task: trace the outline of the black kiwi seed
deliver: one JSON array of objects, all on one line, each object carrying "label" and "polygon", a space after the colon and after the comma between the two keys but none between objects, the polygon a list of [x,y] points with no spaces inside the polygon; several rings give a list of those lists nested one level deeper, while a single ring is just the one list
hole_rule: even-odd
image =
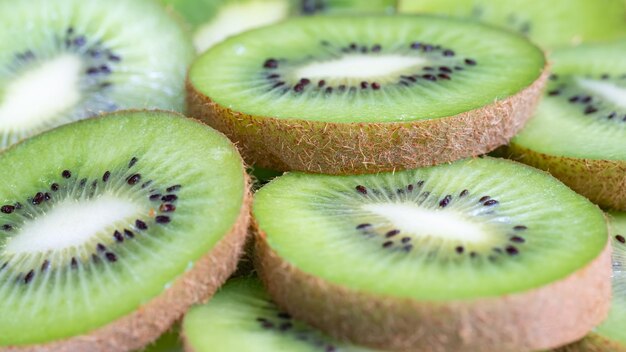
[{"label": "black kiwi seed", "polygon": [[180,185],[174,185],[169,187],[165,190],[168,192],[171,192],[179,190],[182,186]]},{"label": "black kiwi seed", "polygon": [[367,223],[363,223],[358,225],[357,224],[356,229],[361,230],[366,228],[371,227],[371,224]]},{"label": "black kiwi seed", "polygon": [[4,224],[3,226],[2,224],[2,229],[6,231],[10,231],[14,228],[9,224]]},{"label": "black kiwi seed", "polygon": [[87,178],[83,178],[82,180],[81,178],[79,185],[81,188],[85,186],[87,182]]},{"label": "black kiwi seed", "polygon": [[264,68],[273,69],[278,67],[278,61],[275,59],[270,58],[265,61],[263,66]]},{"label": "black kiwi seed", "polygon": [[490,199],[492,197],[488,196],[484,196],[480,198],[479,201],[481,203],[482,203]]},{"label": "black kiwi seed", "polygon": [[611,119],[613,118],[617,115],[616,112],[613,112],[607,116],[609,118],[607,119]]},{"label": "black kiwi seed", "polygon": [[50,263],[49,260],[46,259],[42,264],[40,270],[42,272],[46,271],[48,268]]},{"label": "black kiwi seed", "polygon": [[32,202],[33,205],[38,205],[42,203],[45,199],[45,195],[41,192],[38,192],[33,198],[31,202]]},{"label": "black kiwi seed", "polygon": [[134,233],[131,231],[127,229],[125,229],[123,230],[126,237],[130,238],[134,238]]},{"label": "black kiwi seed", "polygon": [[141,175],[139,174],[133,174],[127,178],[127,183],[130,185],[134,185],[140,181],[141,179]]},{"label": "black kiwi seed", "polygon": [[557,96],[561,93],[560,92],[559,90],[551,90],[553,91],[549,91],[548,94],[550,96]]},{"label": "black kiwi seed", "polygon": [[361,185],[357,185],[355,188],[359,193],[363,194],[367,194],[367,189],[366,187]]},{"label": "black kiwi seed", "polygon": [[78,262],[76,258],[74,257],[72,257],[71,261],[71,265],[70,263],[72,269],[76,269],[78,266]]},{"label": "black kiwi seed", "polygon": [[462,254],[464,251],[464,247],[462,246],[457,246],[455,249],[455,250],[458,254]]},{"label": "black kiwi seed", "polygon": [[153,194],[149,196],[149,200],[154,201],[158,200],[160,199],[162,195],[157,193],[158,194]]},{"label": "black kiwi seed", "polygon": [[395,230],[391,230],[386,233],[385,237],[388,238],[392,237],[400,233],[400,230],[394,229]]},{"label": "black kiwi seed", "polygon": [[473,66],[477,64],[477,62],[475,60],[468,58],[464,60],[467,65]]},{"label": "black kiwi seed", "polygon": [[5,205],[1,207],[0,208],[0,212],[7,214],[11,214],[15,210],[15,206],[9,205]]},{"label": "black kiwi seed", "polygon": [[111,262],[115,262],[117,261],[117,257],[114,253],[110,252],[106,252],[105,255],[106,259]]},{"label": "black kiwi seed", "polygon": [[142,189],[147,187],[152,184],[152,180],[148,180],[150,181],[147,181],[141,185],[141,187]]},{"label": "black kiwi seed", "polygon": [[510,238],[511,241],[517,243],[523,243],[525,242],[524,238],[523,238],[519,236],[514,236]]},{"label": "black kiwi seed", "polygon": [[320,80],[318,83],[318,87],[320,87],[320,88],[324,86],[326,84],[325,80]]},{"label": "black kiwi seed", "polygon": [[422,44],[418,42],[415,42],[411,43],[410,47],[413,49],[420,49],[422,46]]},{"label": "black kiwi seed", "polygon": [[623,244],[626,243],[626,238],[624,238],[624,236],[618,234],[618,235],[615,236],[615,239],[621,243]]},{"label": "black kiwi seed", "polygon": [[171,221],[170,217],[161,215],[157,216],[155,218],[156,223],[163,224],[169,223]]},{"label": "black kiwi seed", "polygon": [[164,212],[172,212],[176,210],[176,207],[172,204],[161,204],[160,208],[159,206],[159,211]]},{"label": "black kiwi seed", "polygon": [[371,51],[374,52],[380,52],[382,48],[381,45],[377,44],[376,43],[373,47],[372,45]]},{"label": "black kiwi seed", "polygon": [[505,250],[510,255],[516,255],[520,252],[519,251],[516,247],[512,246],[507,246]]},{"label": "black kiwi seed", "polygon": [[446,56],[450,57],[455,55],[455,52],[451,50],[447,49],[442,52],[443,56]]},{"label": "black kiwi seed", "polygon": [[598,111],[598,109],[592,106],[587,106],[584,111],[585,114],[592,114]]},{"label": "black kiwi seed", "polygon": [[367,89],[369,85],[368,82],[364,81],[363,80],[360,84],[360,87],[363,89]]},{"label": "black kiwi seed", "polygon": [[128,168],[129,168],[133,167],[136,163],[138,160],[138,158],[134,157],[129,161]]},{"label": "black kiwi seed", "polygon": [[31,269],[26,275],[24,278],[24,283],[27,284],[31,282],[34,276],[35,275],[34,270]]},{"label": "black kiwi seed", "polygon": [[512,228],[516,231],[520,231],[528,229],[527,228],[527,226],[523,225],[517,225]]},{"label": "black kiwi seed", "polygon": [[165,202],[169,202],[176,201],[178,198],[178,196],[174,194],[169,194],[161,197],[161,200]]},{"label": "black kiwi seed", "polygon": [[61,174],[63,178],[68,179],[70,178],[72,174],[71,173],[69,170],[63,170]]},{"label": "black kiwi seed", "polygon": [[102,243],[98,243],[96,247],[98,251],[103,252],[106,250],[106,245],[105,247]]},{"label": "black kiwi seed", "polygon": [[146,230],[148,227],[146,223],[144,221],[137,219],[135,222],[135,227],[140,230]]},{"label": "black kiwi seed", "polygon": [[401,240],[402,243],[407,243],[411,241],[411,238],[409,237],[403,237]]},{"label": "black kiwi seed", "polygon": [[494,199],[491,199],[483,203],[484,206],[491,206],[495,205],[499,203],[498,201]]},{"label": "black kiwi seed", "polygon": [[113,235],[116,241],[119,242],[123,242],[124,240],[124,239],[122,235],[119,231],[116,230]]},{"label": "black kiwi seed", "polygon": [[58,191],[59,187],[60,186],[56,183],[53,183],[50,187],[51,190],[55,192]]},{"label": "black kiwi seed", "polygon": [[442,208],[445,208],[450,202],[452,198],[452,196],[451,195],[447,195],[439,202],[439,206]]},{"label": "black kiwi seed", "polygon": [[373,82],[371,85],[372,89],[377,90],[381,89],[380,88],[380,84],[376,82]]},{"label": "black kiwi seed", "polygon": [[461,193],[460,191],[459,197],[464,197],[468,195],[469,193],[470,192],[466,189],[464,189]]},{"label": "black kiwi seed", "polygon": [[383,243],[382,246],[383,248],[387,248],[393,245],[393,242],[391,241],[387,241]]}]

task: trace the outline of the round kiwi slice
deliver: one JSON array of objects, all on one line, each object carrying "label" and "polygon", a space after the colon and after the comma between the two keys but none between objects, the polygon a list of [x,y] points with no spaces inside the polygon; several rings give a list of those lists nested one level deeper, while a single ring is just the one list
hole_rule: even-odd
[{"label": "round kiwi slice", "polygon": [[521,132],[511,141],[509,152],[513,157],[523,162],[548,171],[579,193],[584,195],[595,203],[607,208],[626,209],[626,150],[622,142],[626,137],[626,62],[622,59],[626,53],[626,41],[607,44],[591,44],[553,52],[554,70],[546,94],[535,115]]},{"label": "round kiwi slice", "polygon": [[554,0],[547,2],[542,0],[399,0],[398,11],[402,13],[431,13],[440,14],[463,18],[470,18],[510,29],[528,36],[534,41],[545,47],[555,47],[578,44],[587,41],[599,41],[610,40],[623,37],[626,32],[626,7],[623,0]]},{"label": "round kiwi slice", "polygon": [[229,280],[207,304],[191,308],[184,318],[183,325],[184,340],[188,351],[201,352],[251,352],[264,351],[287,352],[365,352],[373,350],[336,341],[306,324],[293,319],[288,313],[278,308],[272,301],[258,279],[254,277],[244,277]]},{"label": "round kiwi slice", "polygon": [[221,134],[202,124],[171,113],[159,112],[119,112],[102,118],[90,119],[60,127],[14,146],[0,156],[0,317],[0,350],[23,351],[59,350],[68,351],[126,351],[139,348],[154,340],[193,304],[207,298],[234,270],[244,242],[249,218],[247,180],[241,159],[234,146]]},{"label": "round kiwi slice", "polygon": [[331,16],[298,18],[236,36],[209,50],[191,66],[188,81],[190,115],[201,118],[236,141],[250,164],[281,171],[294,170],[327,173],[356,173],[431,165],[487,152],[508,141],[521,127],[534,108],[546,76],[544,55],[539,49],[520,36],[474,23],[419,16],[378,16],[344,17]]},{"label": "round kiwi slice", "polygon": [[504,159],[483,158],[401,172],[346,176],[288,173],[274,180],[257,192],[252,210],[258,229],[257,244],[258,270],[271,295],[283,309],[334,336],[372,347],[403,351],[524,351],[556,347],[580,339],[606,316],[610,300],[610,248],[603,214],[597,207],[544,172]]},{"label": "round kiwi slice", "polygon": [[557,350],[559,352],[626,352],[626,304],[626,272],[623,271],[626,266],[626,213],[620,212],[612,212],[608,214],[610,232],[612,237],[613,287],[613,296],[608,317],[602,324],[595,328],[593,332],[580,342],[567,346]]},{"label": "round kiwi slice", "polygon": [[0,22],[3,28],[0,32],[0,149],[35,134],[59,125],[110,111],[131,108],[161,109],[182,111],[184,107],[184,84],[187,68],[193,58],[193,47],[183,28],[170,17],[160,4],[150,0],[15,0],[0,0]]}]

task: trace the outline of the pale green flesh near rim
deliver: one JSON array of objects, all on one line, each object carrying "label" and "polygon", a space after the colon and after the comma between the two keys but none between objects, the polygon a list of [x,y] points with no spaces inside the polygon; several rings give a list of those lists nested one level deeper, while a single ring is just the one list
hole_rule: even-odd
[{"label": "pale green flesh near rim", "polygon": [[[290,173],[276,179],[256,193],[253,213],[271,248],[284,260],[305,273],[354,290],[384,296],[439,301],[492,297],[532,290],[567,277],[588,264],[600,254],[607,242],[607,232],[602,213],[592,204],[547,174],[517,163],[498,159],[487,158],[460,161],[453,164],[402,172],[355,176],[331,176]],[[450,195],[449,205],[440,207],[445,195]],[[368,189],[366,196],[356,189],[360,185]],[[486,195],[498,203],[480,200]]]},{"label": "pale green flesh near rim", "polygon": [[[546,94],[535,114],[520,133],[512,140],[511,144],[545,154],[583,159],[606,160],[626,160],[626,149],[623,144],[626,134],[626,62],[623,58],[626,54],[626,41],[607,44],[586,45],[571,49],[555,51],[552,57],[554,64],[553,72],[559,79],[549,81]],[[587,97],[592,100],[588,103],[579,101]],[[581,99],[576,102],[570,102],[577,96]],[[585,110],[591,108],[598,110],[590,112]]]},{"label": "pale green flesh near rim", "polygon": [[[521,36],[473,23],[429,17],[409,16],[392,17],[376,16],[342,17],[332,16],[294,19],[232,37],[203,54],[192,66],[189,79],[196,89],[224,107],[255,116],[339,122],[379,122],[408,121],[446,117],[479,108],[511,96],[527,87],[539,77],[545,64],[543,53]],[[428,52],[410,47],[416,43],[427,44],[437,48]],[[296,92],[296,86],[304,78],[311,80],[301,92]],[[277,68],[264,67],[268,59],[278,60]],[[433,82],[423,76],[434,73],[438,80]],[[445,49],[453,51],[453,55],[443,56]],[[444,66],[453,72],[438,71]],[[465,59],[473,60],[474,65],[466,64]],[[446,79],[439,77],[444,73],[450,77]],[[327,94],[327,88],[333,88],[333,93]],[[355,50],[347,47],[355,43]],[[269,78],[278,73],[280,78]],[[373,89],[376,82],[380,89]]]},{"label": "pale green flesh near rim", "polygon": [[[626,272],[624,271],[626,266],[626,245],[622,241],[626,236],[626,213],[622,212],[613,212],[609,214],[609,220],[613,250],[612,254],[613,264],[613,296],[608,318],[599,326],[593,331],[601,336],[622,344],[626,347]],[[621,236],[619,241],[616,236]]]},{"label": "pale green flesh near rim", "polygon": [[[166,112],[125,112],[60,127],[11,148],[0,157],[0,207],[21,202],[21,208],[0,215],[0,346],[40,344],[89,333],[136,310],[164,292],[216,244],[233,227],[243,205],[244,185],[244,169],[236,149],[224,136],[199,123]],[[37,192],[44,192],[51,198],[34,205]],[[177,196],[166,202],[161,196],[150,198],[153,194]],[[129,176],[140,174],[140,181],[132,185]],[[162,204],[171,204],[176,209],[164,210]],[[147,228],[142,229],[135,219],[141,219]],[[64,169],[71,172],[69,179],[63,176]],[[114,236],[116,230],[122,233],[123,239]],[[130,238],[124,230],[130,230],[134,235]],[[111,171],[105,182],[105,171]]]},{"label": "pale green flesh near rim", "polygon": [[0,149],[57,126],[111,111],[126,109],[162,109],[184,111],[184,83],[187,69],[193,58],[193,45],[184,30],[165,10],[163,6],[152,0],[106,0],[0,0],[0,21],[4,29],[0,32]]},{"label": "pale green flesh near rim", "polygon": [[374,350],[338,342],[309,326],[292,318],[274,304],[257,278],[235,278],[226,283],[207,304],[194,307],[188,312],[183,321],[183,333],[188,344],[196,352],[253,352],[262,351],[285,352],[326,352],[331,350],[335,352],[374,352]]}]

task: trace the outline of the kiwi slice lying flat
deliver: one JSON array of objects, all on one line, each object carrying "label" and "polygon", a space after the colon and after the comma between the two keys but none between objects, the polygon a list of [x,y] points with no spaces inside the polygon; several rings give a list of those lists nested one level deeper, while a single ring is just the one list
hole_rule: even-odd
[{"label": "kiwi slice lying flat", "polygon": [[624,270],[626,266],[626,213],[620,212],[611,212],[608,217],[610,232],[612,237],[613,287],[613,296],[609,313],[608,318],[600,325],[588,336],[580,342],[573,344],[557,350],[559,352],[626,352],[626,278]]},{"label": "kiwi slice lying flat", "polygon": [[68,351],[125,351],[142,347],[157,338],[191,305],[205,299],[233,272],[245,239],[248,220],[248,198],[245,171],[235,147],[222,135],[206,126],[173,114],[161,112],[121,112],[60,127],[19,144],[0,156],[0,303],[0,348],[19,351],[61,350]]},{"label": "kiwi slice lying flat", "polygon": [[255,352],[262,351],[285,352],[364,352],[373,350],[336,341],[306,324],[293,319],[288,313],[279,309],[271,300],[259,281],[253,277],[233,279],[226,283],[207,304],[191,308],[184,318],[183,327],[184,340],[188,351],[201,352]]},{"label": "kiwi slice lying flat", "polygon": [[610,299],[610,255],[606,225],[601,210],[547,174],[526,166],[502,159],[484,158],[408,171],[350,176],[336,176],[289,173],[272,181],[256,194],[253,208],[258,230],[257,242],[258,270],[271,295],[283,309],[336,337],[373,347],[404,351],[526,351],[556,347],[580,339],[606,316]]},{"label": "kiwi slice lying flat", "polygon": [[511,142],[509,151],[513,157],[525,163],[547,170],[580,194],[584,195],[595,203],[607,208],[626,209],[626,150],[622,141],[626,138],[626,62],[623,58],[626,54],[626,41],[607,44],[585,45],[575,48],[556,51],[552,56],[554,63],[554,75],[549,83],[545,98],[541,103],[535,115],[521,132]]},{"label": "kiwi slice lying flat", "polygon": [[0,0],[0,22],[2,26],[0,33],[0,149],[32,135],[59,125],[105,112],[129,108],[155,108],[182,111],[184,107],[184,83],[187,67],[193,57],[193,48],[183,29],[166,12],[162,6],[151,0]]},{"label": "kiwi slice lying flat", "polygon": [[471,18],[507,28],[527,35],[534,41],[546,47],[555,47],[576,44],[586,41],[595,41],[610,40],[623,37],[626,32],[626,7],[623,0],[552,0],[548,2],[540,0],[399,0],[398,11],[402,13],[432,13],[441,14],[464,18]]},{"label": "kiwi slice lying flat", "polygon": [[378,16],[332,17],[299,18],[245,33],[229,39],[205,53],[192,66],[188,79],[189,109],[192,116],[200,117],[238,142],[248,162],[263,167],[283,171],[290,169],[326,173],[349,173],[413,167],[444,162],[489,151],[504,143],[519,130],[533,110],[545,78],[543,53],[520,36],[473,23],[418,16]]}]

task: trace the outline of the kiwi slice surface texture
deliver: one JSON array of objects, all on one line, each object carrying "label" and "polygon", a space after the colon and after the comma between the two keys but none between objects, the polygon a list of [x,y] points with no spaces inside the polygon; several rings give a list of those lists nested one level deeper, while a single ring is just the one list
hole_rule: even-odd
[{"label": "kiwi slice surface texture", "polygon": [[120,112],[63,126],[14,146],[0,156],[0,350],[21,351],[58,350],[85,351],[124,351],[140,348],[157,338],[191,305],[209,296],[234,270],[245,239],[248,217],[245,169],[235,147],[221,134],[206,126],[171,113],[157,112]]},{"label": "kiwi slice surface texture", "polygon": [[622,212],[612,212],[608,214],[609,227],[612,240],[612,256],[613,274],[612,278],[613,294],[610,311],[607,319],[595,329],[584,339],[577,343],[569,345],[557,350],[559,352],[626,352],[626,313],[626,279],[624,269],[626,266],[626,213]]},{"label": "kiwi slice surface texture", "polygon": [[327,173],[357,173],[435,164],[485,152],[507,142],[521,127],[533,110],[545,77],[543,52],[521,36],[475,23],[421,16],[362,16],[358,17],[324,16],[297,18],[232,37],[205,53],[192,65],[188,80],[190,113],[203,119],[239,143],[248,162],[263,167],[283,171],[288,169]]},{"label": "kiwi slice surface texture", "polygon": [[626,62],[622,59],[626,53],[626,40],[609,44],[590,44],[554,52],[552,56],[554,63],[553,75],[547,87],[546,94],[534,116],[520,133],[511,141],[510,152],[513,157],[523,162],[548,171],[579,193],[584,195],[595,203],[607,208],[626,209],[626,150],[622,142],[626,136]]},{"label": "kiwi slice surface texture", "polygon": [[[256,193],[253,210],[258,229],[258,269],[271,295],[282,308],[330,334],[369,346],[404,351],[519,351],[552,348],[580,339],[606,316],[610,298],[610,259],[607,231],[602,212],[597,207],[544,172],[503,159],[484,158],[466,160],[434,167],[399,172],[348,176],[337,176],[288,173],[271,182]],[[558,314],[560,324],[554,324],[554,316]]]},{"label": "kiwi slice surface texture", "polygon": [[306,324],[292,318],[290,314],[282,310],[275,305],[257,278],[251,277],[230,279],[207,304],[194,307],[186,314],[183,324],[183,334],[188,351],[201,352],[229,352],[233,351],[248,352],[268,351],[285,352],[373,352],[373,350],[337,341]]},{"label": "kiwi slice surface texture", "polygon": [[128,1],[124,0],[0,0],[0,21],[4,29],[0,32],[0,149],[25,138],[56,126],[109,111],[133,108],[162,109],[180,111],[184,109],[184,83],[187,68],[193,58],[193,46],[182,26],[169,16],[161,5],[151,0]]},{"label": "kiwi slice surface texture", "polygon": [[547,2],[542,0],[424,0],[399,0],[398,9],[399,13],[428,13],[439,14],[462,18],[470,18],[487,23],[510,29],[528,36],[537,43],[545,47],[559,47],[580,44],[580,42],[613,40],[624,36],[626,29],[626,6],[622,0],[599,0],[595,1],[581,0],[555,0]]}]

